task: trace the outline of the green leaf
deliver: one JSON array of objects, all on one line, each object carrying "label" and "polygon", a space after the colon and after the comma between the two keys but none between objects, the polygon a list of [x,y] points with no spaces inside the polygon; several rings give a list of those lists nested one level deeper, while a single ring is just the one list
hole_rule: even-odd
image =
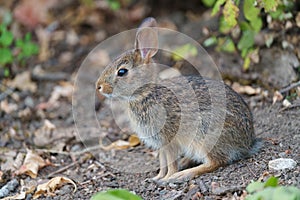
[{"label": "green leaf", "polygon": [[30,33],[26,33],[25,38],[24,36],[24,41],[27,42],[29,42],[31,39],[31,34]]},{"label": "green leaf", "polygon": [[225,34],[229,33],[232,27],[228,24],[224,17],[225,16],[221,16],[220,18],[219,25],[219,30],[220,32]]},{"label": "green leaf", "polygon": [[197,47],[191,44],[186,44],[184,45],[179,47],[175,49],[172,55],[172,59],[176,61],[183,60],[185,58],[192,56],[196,56],[198,53]]},{"label": "green leaf", "polygon": [[225,4],[223,11],[224,18],[229,27],[232,28],[237,24],[237,19],[239,11],[238,7],[231,1],[233,0],[228,0]]},{"label": "green leaf", "polygon": [[213,16],[217,13],[219,12],[220,8],[225,2],[227,0],[217,0],[212,10],[211,16],[212,15]]},{"label": "green leaf", "polygon": [[9,69],[6,67],[4,69],[4,77],[9,77],[10,73]]},{"label": "green leaf", "polygon": [[121,6],[119,1],[117,0],[107,0],[107,2],[110,8],[114,11],[115,11],[119,10]]},{"label": "green leaf", "polygon": [[248,49],[254,45],[254,38],[255,34],[254,31],[249,30],[245,30],[245,32],[244,30],[241,38],[239,42],[238,43],[238,48],[239,50]]},{"label": "green leaf", "polygon": [[250,24],[253,30],[258,33],[261,29],[263,24],[262,19],[259,17],[255,17],[257,18],[253,18],[250,22]]},{"label": "green leaf", "polygon": [[13,59],[13,57],[10,49],[6,48],[0,48],[0,64],[3,65],[9,64],[12,63]]},{"label": "green leaf", "polygon": [[260,9],[256,7],[255,8],[255,4],[256,0],[245,0],[243,6],[243,10],[245,18],[250,21],[254,18],[255,18],[259,15],[260,11]]},{"label": "green leaf", "polygon": [[216,0],[202,0],[202,2],[205,6],[210,7],[211,7],[215,4]]},{"label": "green leaf", "polygon": [[218,38],[218,45],[216,50],[219,51],[227,52],[231,53],[236,51],[236,49],[234,43],[231,38],[227,37],[225,38]]},{"label": "green leaf", "polygon": [[11,45],[13,41],[13,34],[11,32],[7,31],[3,31],[0,36],[0,45],[4,46],[2,47],[7,47]]},{"label": "green leaf", "polygon": [[277,7],[279,2],[277,1],[279,0],[261,0],[260,3],[261,1],[261,6],[264,8],[265,12],[275,11]]},{"label": "green leaf", "polygon": [[273,197],[273,188],[267,188],[261,191],[259,191],[251,195],[248,195],[246,198],[246,200],[273,200],[272,195]]},{"label": "green leaf", "polygon": [[265,183],[265,187],[276,187],[278,184],[278,178],[277,178],[273,176],[269,178]]},{"label": "green leaf", "polygon": [[[300,199],[300,191],[299,188],[297,192],[297,190],[292,190],[297,188],[293,188],[280,186],[281,187],[274,188],[273,195],[273,200],[295,200]],[[296,197],[298,196],[298,198]],[[298,195],[297,194],[298,192]]]},{"label": "green leaf", "polygon": [[251,194],[252,193],[262,190],[264,187],[264,183],[262,182],[253,182],[249,184],[246,188],[247,192]]},{"label": "green leaf", "polygon": [[18,39],[16,42],[16,47],[20,48],[20,52],[17,56],[17,59],[22,62],[25,62],[21,60],[23,60],[32,56],[38,54],[39,50],[39,47],[35,44],[31,42],[31,34],[29,33],[27,33],[24,38],[22,41],[22,39]]},{"label": "green leaf", "polygon": [[251,62],[250,55],[249,57],[250,53],[251,52],[249,52],[244,59],[243,68],[245,71],[249,69]]},{"label": "green leaf", "polygon": [[203,43],[204,46],[207,47],[217,44],[217,38],[214,36],[207,38]]},{"label": "green leaf", "polygon": [[240,22],[239,27],[240,25],[240,29],[243,31],[250,30],[252,29],[250,24],[244,21],[242,22]]},{"label": "green leaf", "polygon": [[114,189],[103,192],[100,192],[96,194],[91,197],[91,200],[142,200],[142,198],[124,189]]}]

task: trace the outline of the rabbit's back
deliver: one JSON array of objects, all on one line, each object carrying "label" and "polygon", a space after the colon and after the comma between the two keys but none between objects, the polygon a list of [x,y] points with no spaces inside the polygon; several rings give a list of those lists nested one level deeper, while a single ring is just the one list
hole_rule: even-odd
[{"label": "rabbit's back", "polygon": [[197,76],[186,76],[167,79],[155,84],[147,84],[136,90],[133,94],[133,99],[130,103],[129,115],[134,129],[145,143],[153,148],[158,149],[166,145],[174,145],[174,149],[179,148],[182,153],[196,160],[203,160],[209,153],[209,157],[226,160],[227,163],[250,155],[256,142],[254,132],[252,115],[247,105],[241,97],[228,86],[222,82],[204,78]]}]

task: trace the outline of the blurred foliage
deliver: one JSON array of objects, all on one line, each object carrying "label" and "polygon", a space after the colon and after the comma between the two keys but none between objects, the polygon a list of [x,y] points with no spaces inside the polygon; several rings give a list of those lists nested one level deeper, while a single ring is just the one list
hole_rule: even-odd
[{"label": "blurred foliage", "polygon": [[[206,0],[202,0],[204,5],[212,7],[212,15],[216,15],[217,13],[221,13],[219,24],[219,30],[221,34],[226,35],[226,37],[222,36],[217,37],[213,36],[204,41],[205,46],[217,45],[217,50],[228,52],[235,52],[236,48],[244,60],[243,69],[246,70],[250,67],[252,57],[258,57],[252,54],[258,54],[259,49],[255,45],[255,35],[261,31],[263,24],[262,16],[266,15],[270,15],[273,20],[286,20],[293,17],[292,11],[294,4],[294,0],[248,0],[244,1],[236,0],[216,0],[210,1]],[[272,41],[268,40],[266,45],[269,46]],[[235,35],[239,35],[237,40],[235,40]]]},{"label": "blurred foliage", "polygon": [[118,0],[106,0],[111,10],[116,11],[120,9],[121,7],[120,1]]},{"label": "blurred foliage", "polygon": [[183,58],[187,58],[191,56],[196,56],[198,53],[197,47],[191,44],[185,44],[185,45],[177,47],[174,51],[172,55],[172,59],[176,61],[179,61],[185,59]]},{"label": "blurred foliage", "polygon": [[142,200],[142,198],[134,194],[127,190],[123,189],[111,189],[111,190],[99,192],[92,196],[91,200]]},{"label": "blurred foliage", "polygon": [[278,178],[274,177],[270,177],[266,182],[261,182],[259,181],[250,183],[247,187],[246,189],[249,194],[247,195],[246,200],[300,200],[300,189],[297,188],[292,186],[279,186],[278,183]]},{"label": "blurred foliage", "polygon": [[12,17],[11,13],[7,12],[6,12],[2,18],[2,21],[0,25],[0,67],[4,67],[4,76],[9,76],[9,65],[10,65],[14,62],[16,62],[21,65],[24,65],[27,59],[34,55],[38,54],[39,50],[39,48],[36,44],[31,41],[31,34],[27,33],[23,39],[22,38],[18,39],[14,37],[13,33],[9,29],[12,22]]}]

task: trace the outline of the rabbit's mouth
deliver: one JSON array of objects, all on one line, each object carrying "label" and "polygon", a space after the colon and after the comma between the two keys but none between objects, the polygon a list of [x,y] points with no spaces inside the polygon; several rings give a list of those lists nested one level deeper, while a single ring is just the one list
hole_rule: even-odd
[{"label": "rabbit's mouth", "polygon": [[117,96],[113,95],[113,93],[108,93],[110,94],[106,93],[102,93],[101,91],[101,95],[105,96],[107,98],[113,98]]}]

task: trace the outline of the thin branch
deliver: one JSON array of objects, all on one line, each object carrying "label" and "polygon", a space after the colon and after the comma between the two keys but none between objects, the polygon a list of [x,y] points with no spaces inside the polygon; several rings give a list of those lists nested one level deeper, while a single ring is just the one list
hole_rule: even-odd
[{"label": "thin branch", "polygon": [[300,81],[293,83],[288,86],[284,88],[279,91],[282,95],[283,94],[291,90],[292,89],[297,87],[300,86]]}]

